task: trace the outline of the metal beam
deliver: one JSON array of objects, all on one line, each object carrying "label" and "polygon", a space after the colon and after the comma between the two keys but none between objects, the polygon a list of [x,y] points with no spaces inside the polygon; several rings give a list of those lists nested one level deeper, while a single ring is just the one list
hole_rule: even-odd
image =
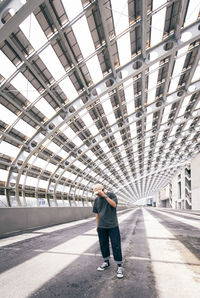
[{"label": "metal beam", "polygon": [[105,10],[103,2],[103,0],[98,0],[98,6],[100,14],[102,21],[102,26],[104,33],[106,44],[108,52],[111,68],[114,79],[116,79],[117,76],[115,67],[112,55],[112,49],[110,40],[108,32],[108,27],[106,23]]},{"label": "metal beam", "polygon": [[[82,108],[87,107],[93,103],[101,96],[107,93],[122,84],[123,82],[145,70],[151,65],[163,58],[168,56],[179,49],[188,44],[194,41],[199,38],[199,31],[198,27],[200,22],[199,21],[187,28],[182,30],[181,34],[188,32],[192,32],[192,38],[184,42],[180,42],[178,43],[174,42],[174,47],[168,51],[164,50],[164,46],[167,41],[162,42],[157,46],[149,50],[148,54],[155,51],[158,52],[159,57],[154,60],[149,60],[144,63],[139,69],[133,69],[133,62],[138,60],[139,57],[137,57],[132,61],[125,66],[118,70],[117,71],[117,75],[119,75],[121,71],[126,71],[126,75],[123,79],[119,76],[116,77],[118,78],[114,81],[112,86],[108,87],[104,84],[107,80],[113,78],[109,74],[108,77],[104,79],[94,87],[91,87],[90,92],[91,90],[91,96],[89,101],[84,105],[81,101],[81,96],[76,99],[75,101],[70,104],[65,106],[67,115],[69,115],[68,120],[72,119],[76,113],[82,110]],[[31,152],[28,158],[24,160],[22,167],[20,168],[18,177],[16,182],[19,183],[20,175],[29,159],[49,136],[53,135],[57,129],[62,126],[66,119],[62,122],[59,121],[56,116],[50,120],[58,121],[58,124],[55,129],[51,130],[47,136],[41,140],[40,134],[36,135],[35,137],[31,139],[29,143]],[[97,86],[99,90],[100,88],[100,92],[98,96],[93,95],[92,92]],[[71,113],[69,108],[76,105],[77,109],[75,113]],[[35,148],[31,147],[31,141],[35,141],[39,144]],[[13,163],[16,163],[17,161],[23,153],[22,150]],[[58,114],[59,117],[60,110]],[[8,183],[9,185],[9,178]]]},{"label": "metal beam", "polygon": [[45,0],[45,3],[54,22],[54,24],[60,37],[64,47],[70,58],[75,68],[76,72],[77,72],[81,82],[85,89],[87,93],[88,94],[89,94],[88,87],[84,78],[78,66],[77,67],[77,62],[71,49],[66,39],[62,30],[61,29],[57,19],[51,6],[49,3],[49,0]]},{"label": "metal beam", "polygon": [[5,40],[6,40],[11,33],[16,30],[16,29],[32,12],[40,5],[45,1],[43,0],[28,0],[17,12],[11,19],[9,19],[7,23],[1,28],[0,29],[0,45]]}]

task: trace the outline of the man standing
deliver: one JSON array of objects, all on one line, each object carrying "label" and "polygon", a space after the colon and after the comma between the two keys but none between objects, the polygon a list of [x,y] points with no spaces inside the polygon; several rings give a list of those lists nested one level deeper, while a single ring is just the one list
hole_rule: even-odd
[{"label": "man standing", "polygon": [[94,202],[93,211],[96,215],[96,219],[97,229],[99,240],[101,252],[104,260],[103,264],[96,269],[99,271],[103,271],[109,267],[111,262],[109,262],[110,256],[109,239],[110,237],[114,259],[117,264],[117,277],[122,279],[123,275],[122,260],[121,243],[120,234],[116,210],[118,201],[116,196],[114,193],[105,191],[103,185],[99,184],[95,184],[93,188],[94,192],[97,196]]}]

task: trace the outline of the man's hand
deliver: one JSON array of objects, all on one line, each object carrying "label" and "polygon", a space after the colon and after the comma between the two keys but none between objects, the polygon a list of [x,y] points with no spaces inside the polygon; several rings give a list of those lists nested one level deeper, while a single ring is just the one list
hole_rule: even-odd
[{"label": "man's hand", "polygon": [[99,191],[98,194],[100,197],[104,197],[105,198],[106,197],[106,193],[103,191]]},{"label": "man's hand", "polygon": [[104,197],[107,201],[112,207],[116,208],[117,206],[116,202],[108,197],[104,191],[99,191],[98,194],[100,197]]}]

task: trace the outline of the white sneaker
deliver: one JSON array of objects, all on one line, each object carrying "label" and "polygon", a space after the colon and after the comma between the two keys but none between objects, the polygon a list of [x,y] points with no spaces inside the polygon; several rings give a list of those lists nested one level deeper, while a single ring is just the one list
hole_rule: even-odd
[{"label": "white sneaker", "polygon": [[117,273],[117,277],[119,278],[123,278],[123,268],[120,266],[118,266]]},{"label": "white sneaker", "polygon": [[110,266],[107,262],[103,262],[103,264],[99,267],[96,269],[99,271],[103,271],[109,267]]}]

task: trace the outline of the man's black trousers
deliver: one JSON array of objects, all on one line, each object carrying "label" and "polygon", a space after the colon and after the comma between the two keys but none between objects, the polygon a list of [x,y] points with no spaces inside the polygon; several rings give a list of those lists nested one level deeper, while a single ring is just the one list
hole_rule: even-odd
[{"label": "man's black trousers", "polygon": [[98,234],[101,252],[104,259],[105,260],[109,259],[110,255],[109,243],[109,239],[110,237],[114,259],[117,264],[121,264],[122,260],[121,243],[121,241],[119,227],[117,226],[113,228],[102,228],[98,227]]}]

